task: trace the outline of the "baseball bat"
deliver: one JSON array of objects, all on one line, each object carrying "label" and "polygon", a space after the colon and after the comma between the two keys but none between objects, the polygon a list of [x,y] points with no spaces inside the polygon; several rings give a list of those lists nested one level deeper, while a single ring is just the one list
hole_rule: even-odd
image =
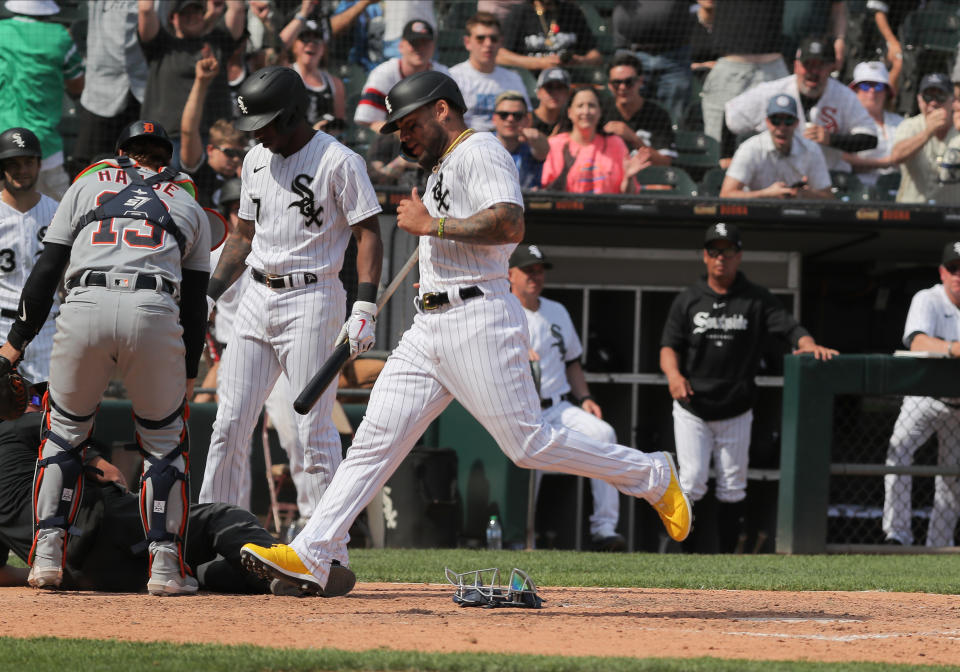
[{"label": "baseball bat", "polygon": [[[301,415],[308,413],[350,357],[349,340],[336,344],[333,352],[309,381],[294,402],[294,410]],[[381,294],[377,302],[378,313],[396,291],[418,260],[419,248],[417,247],[390,283]]]}]

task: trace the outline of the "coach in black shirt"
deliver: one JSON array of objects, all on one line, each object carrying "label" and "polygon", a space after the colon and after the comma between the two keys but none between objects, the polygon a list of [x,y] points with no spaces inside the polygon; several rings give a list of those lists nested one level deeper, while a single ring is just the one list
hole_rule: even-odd
[{"label": "coach in black shirt", "polygon": [[732,224],[716,223],[707,230],[703,255],[707,275],[697,284],[681,292],[673,302],[661,340],[660,366],[668,381],[673,407],[674,426],[680,485],[694,503],[706,494],[711,455],[715,463],[720,551],[729,552],[735,548],[746,513],[745,503],[752,410],[757,395],[755,381],[765,341],[772,335],[790,343],[795,354],[811,353],[818,359],[830,359],[837,351],[817,345],[813,338],[768,290],[751,282],[738,270],[743,255],[739,230]]}]

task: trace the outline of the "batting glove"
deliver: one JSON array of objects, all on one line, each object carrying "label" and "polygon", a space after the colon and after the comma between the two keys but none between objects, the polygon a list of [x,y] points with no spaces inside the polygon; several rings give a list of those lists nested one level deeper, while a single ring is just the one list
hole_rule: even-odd
[{"label": "batting glove", "polygon": [[351,314],[342,328],[337,341],[339,343],[349,339],[351,357],[372,349],[375,343],[375,331],[377,307],[375,303],[364,301],[355,301]]}]

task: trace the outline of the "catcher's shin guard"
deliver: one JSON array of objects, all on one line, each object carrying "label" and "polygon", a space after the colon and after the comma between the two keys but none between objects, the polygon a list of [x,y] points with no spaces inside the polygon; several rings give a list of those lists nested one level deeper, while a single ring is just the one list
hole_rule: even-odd
[{"label": "catcher's shin guard", "polygon": [[[189,438],[185,413],[179,446],[162,457],[158,457],[143,449],[140,435],[136,436],[144,462],[144,470],[141,477],[140,500],[140,512],[146,540],[134,547],[135,552],[148,546],[150,550],[151,573],[155,569],[154,560],[158,547],[165,547],[176,551],[176,571],[180,577],[188,576],[190,571],[184,560],[190,499],[189,484]],[[182,406],[175,414],[160,421],[149,421],[135,416],[136,422],[147,429],[159,429],[176,421],[185,410]]]}]

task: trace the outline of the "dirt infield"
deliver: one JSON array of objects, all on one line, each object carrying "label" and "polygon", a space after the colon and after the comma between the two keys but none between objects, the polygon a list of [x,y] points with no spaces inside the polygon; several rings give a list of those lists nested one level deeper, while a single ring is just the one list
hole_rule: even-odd
[{"label": "dirt infield", "polygon": [[388,649],[446,652],[504,652],[571,656],[694,657],[703,656],[773,660],[858,661],[960,665],[960,596],[867,592],[786,592],[589,588],[541,588],[546,601],[543,610],[459,608],[451,600],[451,586],[360,583],[348,597],[334,599],[212,595],[176,598],[77,592],[42,592],[20,587],[0,590],[0,629],[6,636],[31,637],[42,633],[62,637],[94,637],[124,640],[240,644],[302,648],[330,647],[347,650]]}]

